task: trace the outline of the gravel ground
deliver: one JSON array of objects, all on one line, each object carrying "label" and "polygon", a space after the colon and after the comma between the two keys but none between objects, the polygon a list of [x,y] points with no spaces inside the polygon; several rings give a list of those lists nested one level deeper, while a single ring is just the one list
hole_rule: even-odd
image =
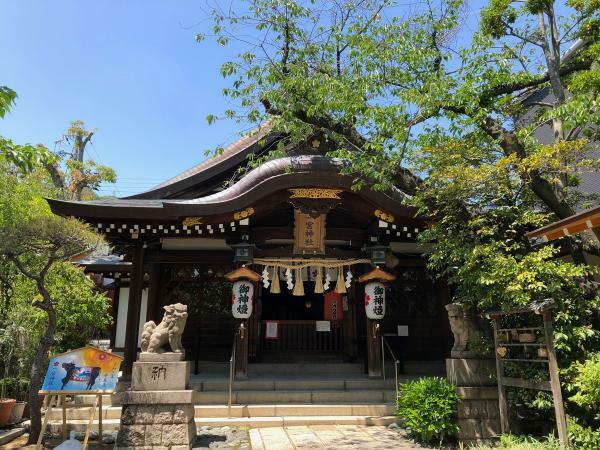
[{"label": "gravel ground", "polygon": [[[204,426],[198,428],[198,433],[193,449],[250,450],[248,428],[240,427],[212,427]],[[103,433],[103,444],[101,445],[95,442],[91,442],[89,446],[89,450],[104,450],[113,448],[116,437],[116,431],[108,431]],[[35,449],[35,445],[27,446],[28,433],[5,445],[0,446],[1,450],[25,449],[29,450]],[[55,436],[47,441],[46,449],[50,449],[60,444],[63,439],[59,436]],[[83,441],[83,433],[77,433],[76,438]],[[97,433],[93,432],[91,438],[97,438]]]},{"label": "gravel ground", "polygon": [[195,449],[250,450],[248,427],[231,427],[227,426],[221,427],[215,427],[203,426],[198,428],[198,432],[195,443],[193,447]]}]

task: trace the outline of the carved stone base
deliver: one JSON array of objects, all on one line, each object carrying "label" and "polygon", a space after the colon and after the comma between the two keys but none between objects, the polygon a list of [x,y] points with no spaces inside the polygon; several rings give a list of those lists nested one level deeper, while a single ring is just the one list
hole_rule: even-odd
[{"label": "carved stone base", "polygon": [[114,395],[114,403],[122,405],[120,425],[115,448],[122,450],[187,450],[192,448],[196,435],[196,429],[194,419],[194,391],[189,389],[189,362],[182,361],[176,362],[138,362],[134,362],[132,376],[132,390],[123,391]]},{"label": "carved stone base", "polygon": [[448,381],[458,386],[497,386],[495,359],[455,358],[450,358],[446,360],[446,371]]},{"label": "carved stone base", "polygon": [[466,444],[485,441],[495,438],[501,434],[499,415],[498,392],[496,387],[461,387],[456,389],[461,397],[461,402],[458,409],[459,440]]},{"label": "carved stone base", "polygon": [[124,404],[122,408],[121,422],[116,442],[116,449],[126,450],[149,449],[189,450],[192,446],[196,435],[194,419],[194,406],[190,403],[177,403],[173,404]]},{"label": "carved stone base", "polygon": [[457,418],[459,429],[458,439],[466,445],[490,441],[501,434],[499,415],[498,392],[495,377],[495,360],[467,359],[446,359],[447,380],[457,385],[457,393],[462,397],[458,407]]}]

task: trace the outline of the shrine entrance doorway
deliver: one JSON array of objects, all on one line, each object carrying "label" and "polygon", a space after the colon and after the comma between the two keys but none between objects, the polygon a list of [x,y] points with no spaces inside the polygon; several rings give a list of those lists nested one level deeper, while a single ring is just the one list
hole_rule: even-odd
[{"label": "shrine entrance doorway", "polygon": [[324,294],[314,293],[314,283],[307,282],[305,288],[305,293],[301,296],[293,295],[291,291],[283,289],[281,293],[273,294],[263,289],[260,298],[258,344],[258,360],[262,362],[312,362],[327,361],[334,362],[353,361],[357,356],[352,344],[355,334],[354,308],[350,308],[349,295],[332,292]]}]

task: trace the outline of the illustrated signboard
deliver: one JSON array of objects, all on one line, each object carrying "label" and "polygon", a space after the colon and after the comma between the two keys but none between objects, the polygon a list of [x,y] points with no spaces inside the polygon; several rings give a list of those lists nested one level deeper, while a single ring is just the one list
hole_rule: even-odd
[{"label": "illustrated signboard", "polygon": [[118,379],[120,365],[123,357],[89,346],[81,348],[60,354],[51,357],[42,388],[40,392],[52,392],[87,391],[91,393],[111,391],[115,390]]}]

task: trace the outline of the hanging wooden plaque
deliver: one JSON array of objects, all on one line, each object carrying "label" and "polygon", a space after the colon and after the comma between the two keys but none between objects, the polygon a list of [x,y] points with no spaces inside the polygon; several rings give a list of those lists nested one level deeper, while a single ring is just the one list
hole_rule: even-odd
[{"label": "hanging wooden plaque", "polygon": [[294,232],[294,246],[293,250],[294,254],[325,254],[325,229],[326,215],[322,214],[315,218],[301,212],[295,209],[294,212],[295,221]]}]

